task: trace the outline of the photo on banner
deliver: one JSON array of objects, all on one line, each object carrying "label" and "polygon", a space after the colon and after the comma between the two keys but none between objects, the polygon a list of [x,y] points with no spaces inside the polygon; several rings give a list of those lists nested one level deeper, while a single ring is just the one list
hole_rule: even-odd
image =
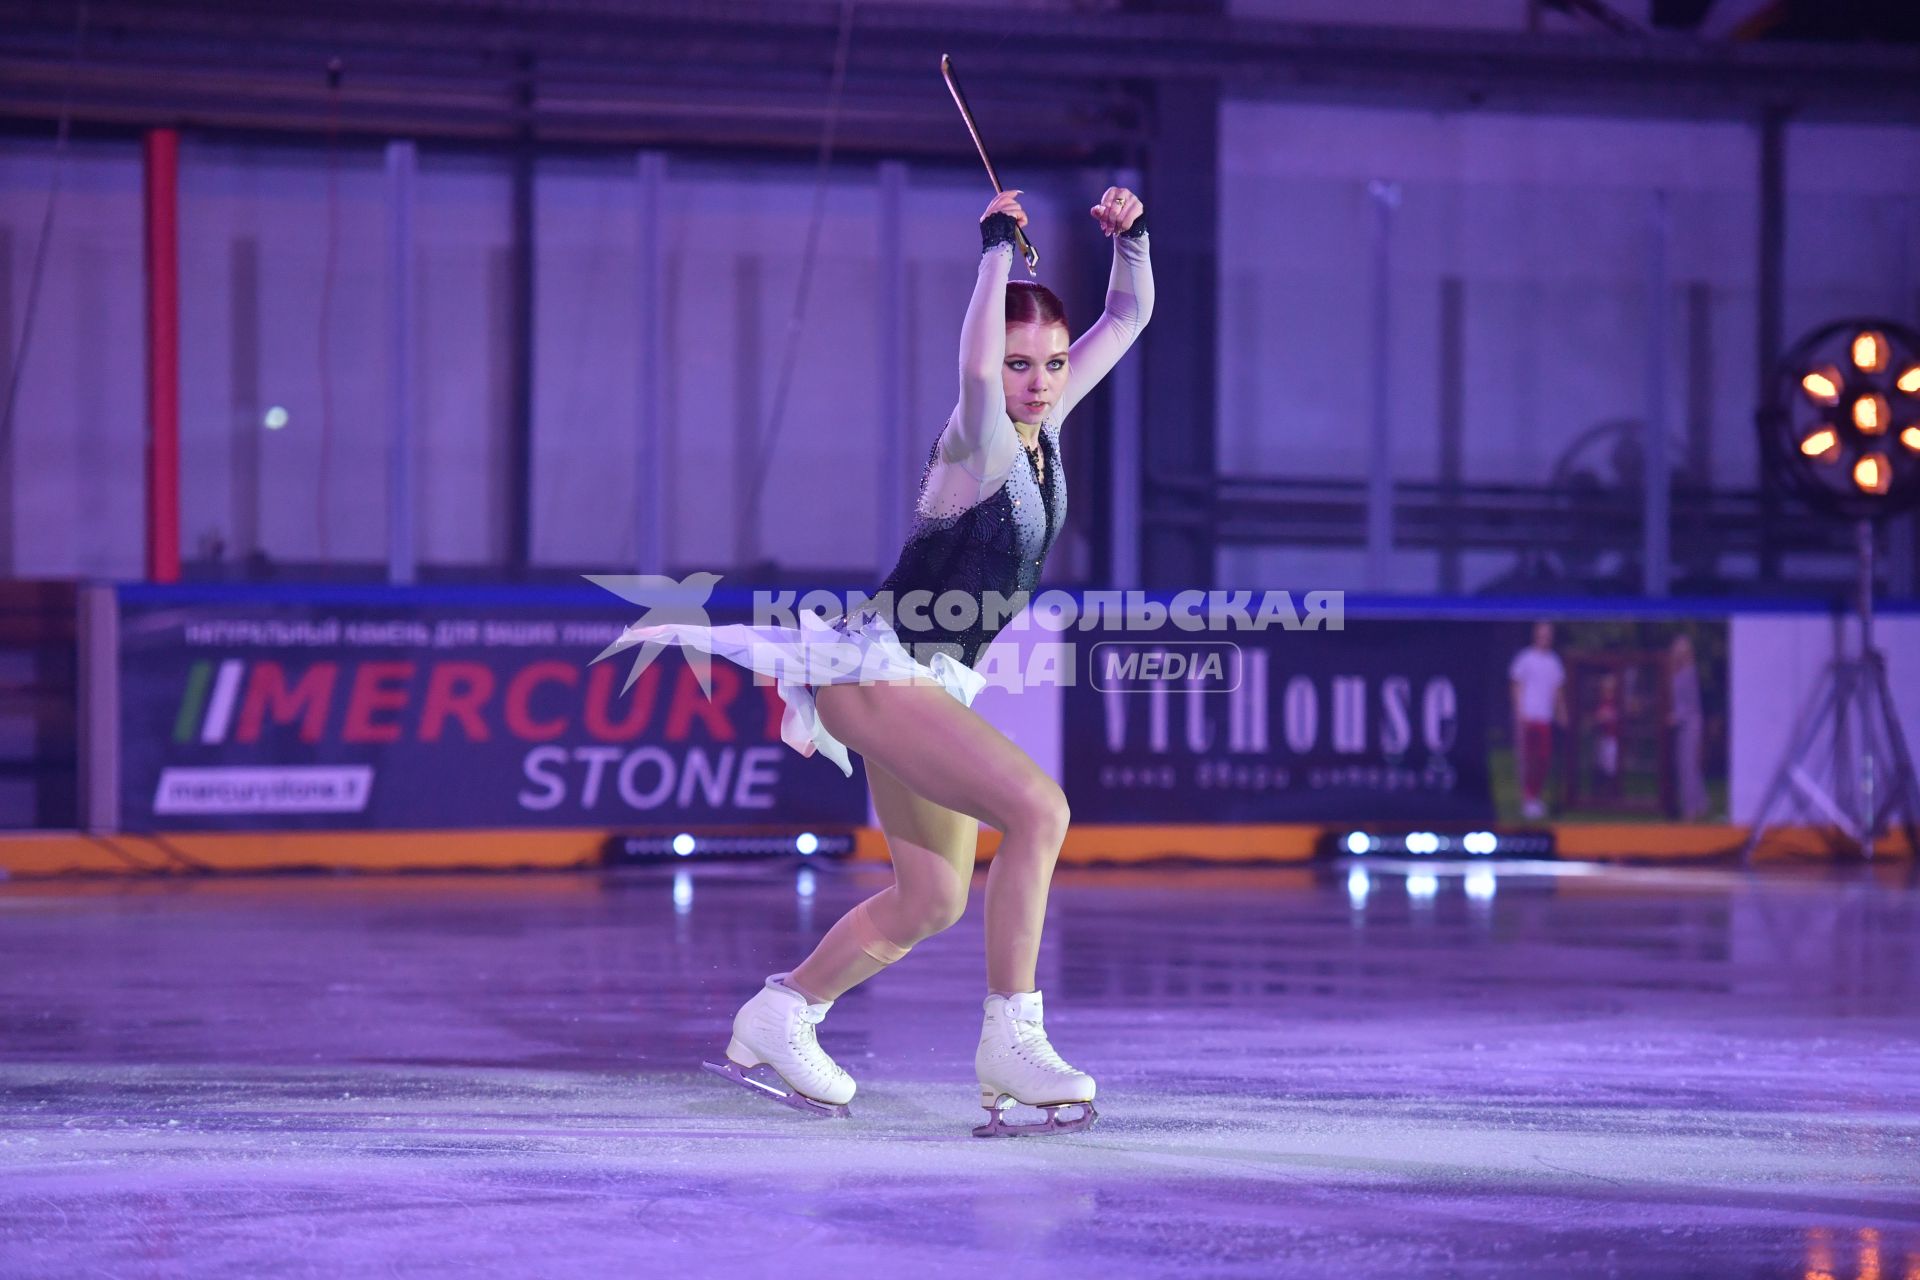
[{"label": "photo on banner", "polygon": [[1506,668],[1488,718],[1492,728],[1490,771],[1497,818],[1505,822],[1725,822],[1728,810],[1728,626],[1724,620],[1599,618],[1543,620],[1488,623],[1488,644]]}]

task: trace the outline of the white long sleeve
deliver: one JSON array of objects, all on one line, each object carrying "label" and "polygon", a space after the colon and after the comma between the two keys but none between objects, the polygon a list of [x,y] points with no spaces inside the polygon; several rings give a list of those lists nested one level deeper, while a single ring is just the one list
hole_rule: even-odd
[{"label": "white long sleeve", "polygon": [[986,249],[981,256],[975,287],[962,323],[959,368],[960,397],[952,428],[942,445],[948,461],[961,462],[976,479],[1004,476],[1020,447],[1011,421],[1006,414],[1002,370],[1005,354],[1005,295],[1014,246],[1002,242]]},{"label": "white long sleeve", "polygon": [[1070,347],[1069,380],[1054,414],[1055,426],[1060,425],[1080,400],[1110,372],[1150,320],[1154,301],[1154,287],[1148,247],[1149,233],[1136,237],[1114,236],[1114,253],[1104,312]]}]

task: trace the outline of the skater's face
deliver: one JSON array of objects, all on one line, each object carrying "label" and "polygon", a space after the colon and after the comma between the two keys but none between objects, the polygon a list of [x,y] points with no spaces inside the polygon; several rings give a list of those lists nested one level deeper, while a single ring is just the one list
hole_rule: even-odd
[{"label": "skater's face", "polygon": [[1047,418],[1068,380],[1068,334],[1065,325],[1021,323],[1007,325],[1003,381],[1008,417],[1019,423],[1035,426]]},{"label": "skater's face", "polygon": [[1535,623],[1533,634],[1533,642],[1536,648],[1549,649],[1553,646],[1553,628],[1551,623]]}]

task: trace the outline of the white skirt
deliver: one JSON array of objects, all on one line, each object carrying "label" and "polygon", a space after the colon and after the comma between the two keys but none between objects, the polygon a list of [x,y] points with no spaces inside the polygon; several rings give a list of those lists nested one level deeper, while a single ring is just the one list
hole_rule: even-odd
[{"label": "white skirt", "polygon": [[724,658],[773,679],[784,706],[780,737],[804,757],[819,751],[850,777],[852,770],[847,747],[823,727],[812,690],[832,684],[918,679],[935,681],[962,704],[970,706],[987,679],[946,652],[936,652],[926,664],[915,659],[902,644],[891,624],[873,608],[828,621],[810,610],[799,613],[800,628],[732,624],[712,627],[679,623],[630,627],[594,661],[641,644],[674,644]]}]

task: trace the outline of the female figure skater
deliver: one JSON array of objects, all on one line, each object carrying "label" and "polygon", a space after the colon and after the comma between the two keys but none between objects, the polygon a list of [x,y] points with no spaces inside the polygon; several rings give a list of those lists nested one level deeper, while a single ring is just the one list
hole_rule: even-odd
[{"label": "female figure skater", "polygon": [[[803,612],[801,628],[655,626],[630,628],[610,650],[647,641],[695,646],[778,676],[785,709],[782,738],[806,755],[820,750],[850,775],[847,749],[860,753],[895,870],[895,883],[847,912],[797,968],[772,975],[735,1016],[725,1062],[708,1068],[805,1111],[846,1116],[856,1083],[818,1044],[816,1029],[838,998],[959,919],[966,906],[980,821],[1003,833],[985,888],[988,986],[975,1066],[989,1122],[973,1130],[978,1136],[1075,1130],[1094,1122],[1095,1081],[1061,1059],[1046,1037],[1036,968],[1047,894],[1070,814],[1063,792],[1022,750],[970,708],[986,678],[973,668],[1007,618],[987,608],[990,596],[1017,600],[1033,588],[1065,514],[1059,428],[1078,401],[1109,372],[1148,320],[1154,299],[1143,205],[1134,192],[1110,187],[1089,212],[1116,244],[1104,314],[1071,346],[1060,300],[1040,284],[1009,282],[1015,228],[1028,222],[1015,189],[998,194],[981,217],[983,252],[961,334],[959,401],[930,452],[906,545],[872,606],[828,623]],[[979,607],[971,626],[945,627],[926,604],[958,591]],[[1009,1125],[1000,1113],[1015,1102],[1045,1109],[1045,1122]],[[777,1073],[785,1090],[745,1074],[764,1063]],[[926,658],[908,655],[902,633]]]}]

